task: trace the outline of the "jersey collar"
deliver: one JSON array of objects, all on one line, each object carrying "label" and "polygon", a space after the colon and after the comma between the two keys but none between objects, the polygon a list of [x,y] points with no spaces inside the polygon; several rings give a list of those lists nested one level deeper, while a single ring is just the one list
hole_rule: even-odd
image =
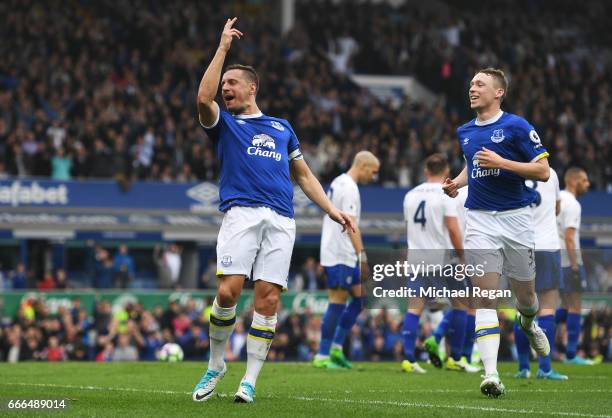
[{"label": "jersey collar", "polygon": [[480,126],[484,126],[497,122],[502,116],[504,112],[501,109],[496,115],[489,119],[484,121],[479,121],[477,118],[475,121],[475,125]]},{"label": "jersey collar", "polygon": [[238,119],[248,119],[257,118],[263,116],[263,113],[261,112],[256,112],[258,113],[243,115],[235,115],[234,117]]}]

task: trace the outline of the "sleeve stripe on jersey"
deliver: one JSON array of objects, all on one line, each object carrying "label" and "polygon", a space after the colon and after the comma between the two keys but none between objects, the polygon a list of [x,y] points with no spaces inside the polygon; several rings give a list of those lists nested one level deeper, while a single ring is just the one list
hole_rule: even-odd
[{"label": "sleeve stripe on jersey", "polygon": [[303,159],[303,157],[299,148],[296,149],[290,153],[288,157],[289,161]]},{"label": "sleeve stripe on jersey", "polygon": [[531,162],[536,162],[541,159],[549,156],[549,153],[546,151],[544,151],[531,160]]},{"label": "sleeve stripe on jersey", "polygon": [[217,109],[217,116],[213,124],[209,126],[204,125],[204,124],[200,118],[199,114],[198,113],[198,118],[200,123],[203,128],[207,129],[211,129],[215,127],[218,123],[220,119],[220,114],[221,112],[219,106],[216,102],[212,102],[216,105]]}]

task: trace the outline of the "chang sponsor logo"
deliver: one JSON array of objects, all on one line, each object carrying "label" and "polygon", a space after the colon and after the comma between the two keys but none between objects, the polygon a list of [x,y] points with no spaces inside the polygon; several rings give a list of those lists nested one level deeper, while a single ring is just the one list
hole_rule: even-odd
[{"label": "chang sponsor logo", "polygon": [[29,184],[24,184],[19,181],[15,181],[8,185],[4,185],[0,186],[0,204],[9,205],[16,207],[23,205],[66,205],[69,203],[68,192],[68,188],[63,184],[56,186],[49,186],[45,187],[41,186],[35,181]]},{"label": "chang sponsor logo", "polygon": [[491,169],[481,168],[480,163],[477,157],[474,157],[472,161],[473,167],[471,171],[471,178],[475,179],[480,178],[491,176],[499,176],[501,172],[500,168]]},{"label": "chang sponsor logo", "polygon": [[253,137],[252,142],[252,146],[247,148],[247,155],[254,155],[273,159],[277,161],[280,161],[282,157],[281,153],[274,151],[276,147],[274,139],[270,136],[266,134],[258,134]]}]

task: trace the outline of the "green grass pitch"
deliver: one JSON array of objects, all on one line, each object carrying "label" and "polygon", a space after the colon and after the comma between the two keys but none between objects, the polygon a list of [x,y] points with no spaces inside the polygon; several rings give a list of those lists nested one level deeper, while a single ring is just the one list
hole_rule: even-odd
[{"label": "green grass pitch", "polygon": [[[358,363],[355,370],[319,370],[306,363],[269,363],[265,365],[257,385],[256,403],[252,404],[233,404],[233,396],[245,368],[244,363],[228,363],[229,372],[217,387],[217,395],[205,403],[192,402],[190,394],[206,363],[38,363],[0,364],[0,398],[3,404],[0,416],[7,413],[6,404],[9,399],[68,399],[69,407],[55,416],[180,417],[240,417],[357,416],[472,416],[477,417],[536,416],[603,417],[612,415],[612,363],[589,367],[554,365],[557,370],[570,376],[570,380],[565,382],[514,379],[515,364],[501,364],[500,371],[508,393],[502,399],[487,399],[479,393],[480,376],[434,369],[428,365],[426,376],[401,373],[398,363]],[[41,416],[41,411],[20,410],[8,414],[16,416]]]}]

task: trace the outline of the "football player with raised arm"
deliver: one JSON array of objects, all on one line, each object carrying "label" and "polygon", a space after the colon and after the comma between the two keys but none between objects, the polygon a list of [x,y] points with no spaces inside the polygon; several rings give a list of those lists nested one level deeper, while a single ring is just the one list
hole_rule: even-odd
[{"label": "football player with raised arm", "polygon": [[[219,282],[210,317],[210,356],[208,368],[193,390],[193,401],[205,401],[211,397],[217,384],[227,371],[224,356],[225,347],[235,325],[237,301],[246,279],[254,281],[254,306],[253,321],[248,333],[246,372],[235,395],[235,402],[253,402],[256,382],[275,334],[280,291],[287,288],[287,279],[296,230],[292,203],[293,195],[292,177],[308,197],[344,229],[354,230],[353,220],[334,206],[302,157],[297,137],[288,121],[263,114],[255,102],[259,84],[258,75],[251,66],[231,65],[222,70],[226,56],[234,38],[240,39],[244,34],[234,27],[237,17],[226,21],[218,48],[199,85],[197,100],[199,119],[209,138],[214,142],[221,168],[219,184],[220,208],[224,215],[217,242],[217,274]],[[221,110],[215,99],[220,83],[223,103],[227,111]]]}]

